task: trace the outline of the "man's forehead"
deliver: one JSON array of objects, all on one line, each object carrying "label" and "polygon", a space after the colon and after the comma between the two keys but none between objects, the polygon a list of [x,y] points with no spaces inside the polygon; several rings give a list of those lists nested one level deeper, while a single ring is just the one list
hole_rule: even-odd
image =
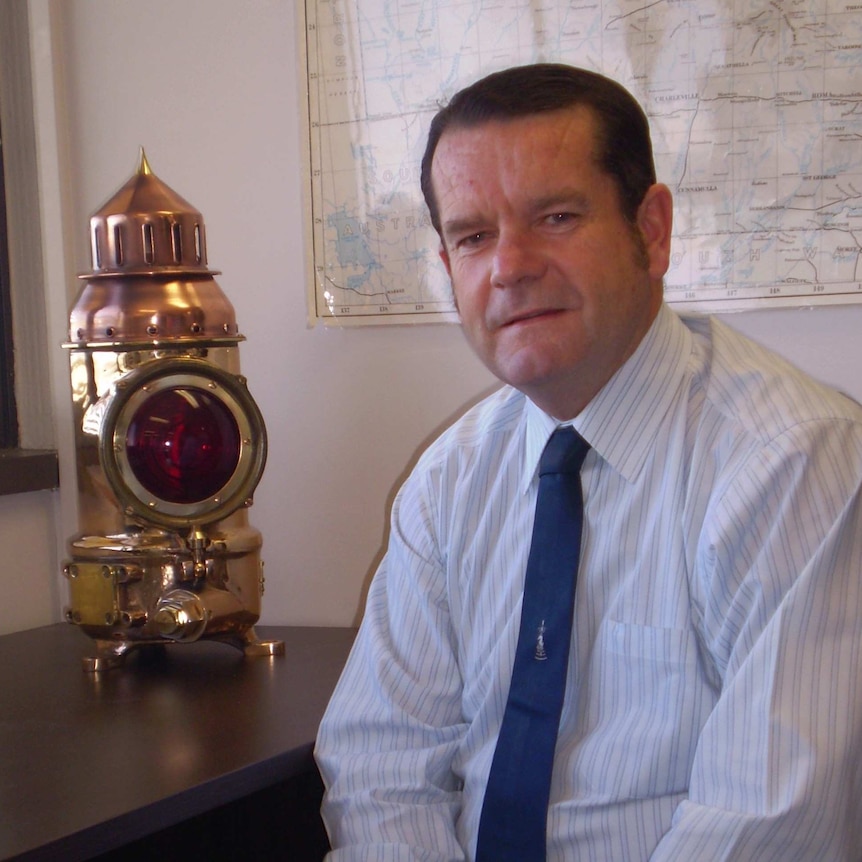
[{"label": "man's forehead", "polygon": [[467,181],[470,174],[485,167],[490,163],[499,166],[507,166],[518,161],[521,169],[537,168],[553,170],[555,163],[562,165],[584,165],[587,160],[592,161],[597,149],[595,122],[592,110],[584,106],[574,106],[569,108],[509,118],[495,118],[467,125],[453,125],[441,135],[432,161],[431,176],[435,191],[440,194],[446,186],[456,186]]},{"label": "man's forehead", "polygon": [[505,142],[510,146],[516,146],[526,138],[538,137],[543,132],[553,143],[562,143],[563,138],[576,138],[588,144],[591,150],[595,149],[597,122],[594,110],[587,105],[575,105],[561,109],[511,117],[491,118],[477,122],[453,124],[442,133],[436,147],[432,164],[432,170],[441,160],[454,151],[464,155],[478,150],[480,154],[488,147],[489,141],[498,140]]}]

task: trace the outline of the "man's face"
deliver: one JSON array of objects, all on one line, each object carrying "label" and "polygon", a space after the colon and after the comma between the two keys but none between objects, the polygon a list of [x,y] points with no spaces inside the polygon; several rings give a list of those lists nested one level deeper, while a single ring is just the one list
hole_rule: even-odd
[{"label": "man's face", "polygon": [[443,233],[441,255],[451,279],[463,329],[473,349],[495,375],[529,395],[542,409],[562,420],[575,417],[632,353],[657,314],[662,295],[662,278],[668,266],[672,204],[665,186],[652,185],[639,209],[636,227],[624,218],[614,180],[599,169],[594,158],[595,121],[589,108],[576,108],[446,131],[439,142],[432,164],[432,181]]}]

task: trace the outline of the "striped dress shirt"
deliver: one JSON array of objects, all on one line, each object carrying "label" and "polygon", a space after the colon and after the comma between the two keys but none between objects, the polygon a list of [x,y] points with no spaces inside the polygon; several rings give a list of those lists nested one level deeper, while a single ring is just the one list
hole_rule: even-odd
[{"label": "striped dress shirt", "polygon": [[[637,351],[572,423],[592,447],[582,468],[585,518],[567,685],[551,789],[547,859],[586,862],[745,860],[792,862],[862,859],[862,411],[854,402],[813,382],[782,360],[709,317],[682,319],[664,306]],[[537,461],[556,423],[518,392],[506,386],[468,412],[425,452],[393,503],[389,548],[372,582],[360,633],[321,725],[315,752],[327,789],[322,812],[334,847],[330,862],[472,860],[484,790],[509,689],[538,482]],[[546,649],[561,648],[546,631]]]}]

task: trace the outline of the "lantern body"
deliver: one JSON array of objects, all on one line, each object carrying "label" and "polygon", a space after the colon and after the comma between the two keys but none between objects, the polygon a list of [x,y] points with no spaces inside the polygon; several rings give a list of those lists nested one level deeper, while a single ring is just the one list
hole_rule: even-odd
[{"label": "lantern body", "polygon": [[215,637],[253,654],[274,655],[284,650],[280,643],[260,641],[252,630],[260,615],[263,588],[262,537],[248,522],[248,510],[266,462],[266,426],[239,367],[239,335],[234,309],[206,266],[205,227],[201,215],[153,175],[142,151],[138,172],[90,220],[93,265],[71,311],[68,343],[75,437],[79,531],[69,539],[64,573],[69,581],[68,621],[81,627],[95,642],[95,653],[84,661],[86,670],[103,670],[120,663],[132,648]]}]

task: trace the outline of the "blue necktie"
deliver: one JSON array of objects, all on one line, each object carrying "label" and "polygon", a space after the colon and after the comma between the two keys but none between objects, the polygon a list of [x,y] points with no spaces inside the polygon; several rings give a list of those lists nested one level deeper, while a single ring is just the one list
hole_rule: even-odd
[{"label": "blue necktie", "polygon": [[547,815],[555,747],[566,682],[583,515],[580,469],[589,446],[571,426],[556,429],[545,448],[539,466],[540,481],[531,546],[526,572],[520,629],[508,699],[486,789],[479,827],[476,862],[545,862]]}]

